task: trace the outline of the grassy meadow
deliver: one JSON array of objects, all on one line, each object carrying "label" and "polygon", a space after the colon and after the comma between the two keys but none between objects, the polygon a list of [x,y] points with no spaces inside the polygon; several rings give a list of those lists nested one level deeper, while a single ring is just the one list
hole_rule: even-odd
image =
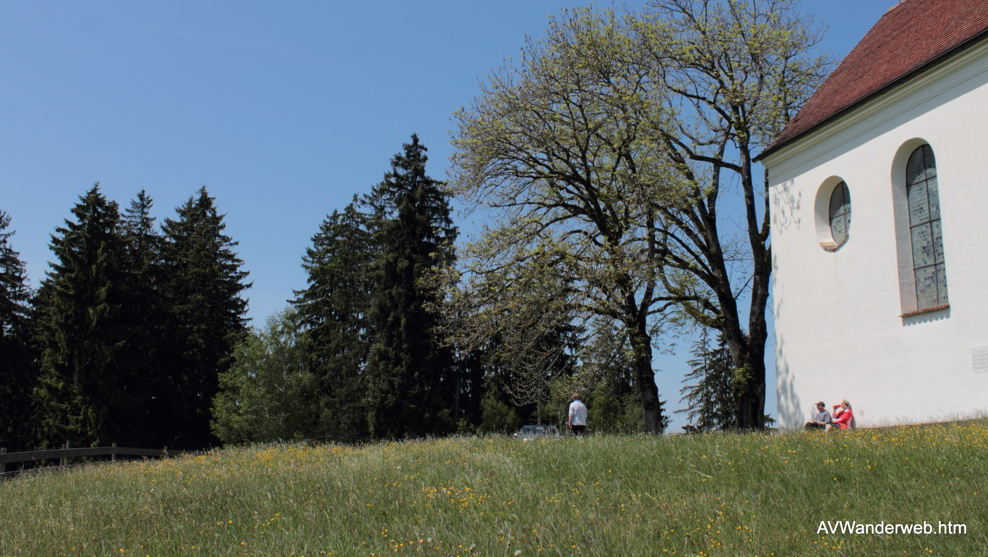
[{"label": "grassy meadow", "polygon": [[[277,445],[227,449],[166,460],[83,465],[67,471],[43,471],[0,482],[0,555],[343,555],[380,556],[392,554],[537,556],[548,555],[814,556],[819,555],[988,555],[988,420],[974,422],[855,431],[850,433],[730,434],[667,437],[603,436],[524,442],[505,437],[467,437],[350,447]],[[838,520],[869,524],[932,524],[933,534],[821,533],[821,522]],[[966,526],[966,533],[938,533],[940,523]]]}]

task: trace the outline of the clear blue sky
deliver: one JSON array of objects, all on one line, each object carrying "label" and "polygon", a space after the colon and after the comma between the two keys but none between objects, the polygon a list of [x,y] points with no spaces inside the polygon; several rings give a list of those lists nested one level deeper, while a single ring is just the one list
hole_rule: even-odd
[{"label": "clear blue sky", "polygon": [[[416,132],[429,149],[431,176],[444,179],[451,149],[448,143],[452,111],[470,102],[487,74],[518,55],[526,35],[542,36],[549,15],[586,3],[551,0],[379,2],[124,2],[34,2],[10,0],[0,5],[0,208],[12,216],[13,246],[27,264],[32,286],[37,286],[48,268],[50,237],[88,187],[99,181],[105,194],[125,208],[142,188],[153,197],[158,224],[205,184],[216,199],[254,286],[247,292],[253,324],[260,325],[306,283],[300,259],[323,218],[381,180],[392,156]],[[804,9],[829,27],[821,49],[839,61],[897,0],[806,0]],[[677,409],[683,357],[658,360],[658,384],[668,410]],[[767,410],[774,414],[774,375]],[[680,416],[673,421],[675,430],[686,421]]]}]

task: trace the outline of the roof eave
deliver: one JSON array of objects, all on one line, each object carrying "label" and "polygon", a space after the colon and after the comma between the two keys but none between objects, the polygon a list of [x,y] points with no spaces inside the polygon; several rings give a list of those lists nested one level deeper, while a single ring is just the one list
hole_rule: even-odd
[{"label": "roof eave", "polygon": [[855,102],[829,116],[817,123],[778,144],[772,145],[754,158],[754,162],[760,162],[765,158],[779,151],[785,147],[851,112],[919,75],[951,59],[988,38],[988,28],[964,42],[906,73]]}]

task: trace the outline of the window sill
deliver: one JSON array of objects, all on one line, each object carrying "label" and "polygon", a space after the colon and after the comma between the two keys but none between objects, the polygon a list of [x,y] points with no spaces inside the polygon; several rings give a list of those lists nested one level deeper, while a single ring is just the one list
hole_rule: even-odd
[{"label": "window sill", "polygon": [[923,314],[935,312],[947,309],[950,307],[948,303],[947,305],[936,306],[919,310],[904,313],[899,317],[905,318]]},{"label": "window sill", "polygon": [[847,243],[848,239],[845,238],[845,240],[839,244],[831,240],[820,241],[819,244],[823,250],[827,251],[832,253],[837,251],[841,248]]}]

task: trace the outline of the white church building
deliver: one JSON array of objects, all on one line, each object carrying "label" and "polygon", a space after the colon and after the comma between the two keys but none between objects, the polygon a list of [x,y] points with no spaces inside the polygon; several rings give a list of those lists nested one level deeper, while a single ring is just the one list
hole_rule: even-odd
[{"label": "white church building", "polygon": [[974,416],[988,411],[988,0],[904,0],[885,14],[838,67],[760,158],[769,174],[774,276],[773,289],[779,426],[798,428],[809,418],[813,403],[821,399],[830,405],[849,399],[858,427],[947,420]]}]

